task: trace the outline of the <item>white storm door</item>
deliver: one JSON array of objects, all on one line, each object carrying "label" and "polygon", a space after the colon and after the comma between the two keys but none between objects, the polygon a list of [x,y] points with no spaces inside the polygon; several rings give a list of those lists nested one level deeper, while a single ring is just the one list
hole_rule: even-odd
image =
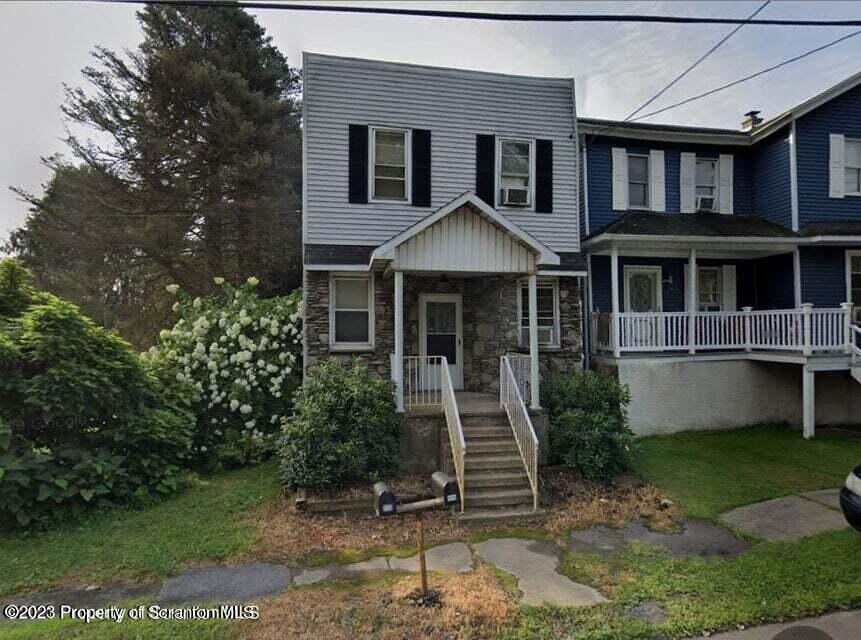
[{"label": "white storm door", "polygon": [[631,346],[645,349],[662,347],[664,334],[663,319],[655,313],[662,311],[662,270],[660,266],[629,266],[624,268],[625,288],[625,312],[632,314],[643,314],[642,318],[635,316],[624,319],[622,330],[627,333],[625,342]]},{"label": "white storm door", "polygon": [[[445,356],[448,361],[452,384],[455,389],[463,389],[462,299],[460,294],[421,294],[419,300],[419,324],[420,356]],[[438,365],[428,364],[424,377],[426,386],[437,388],[441,379]]]}]

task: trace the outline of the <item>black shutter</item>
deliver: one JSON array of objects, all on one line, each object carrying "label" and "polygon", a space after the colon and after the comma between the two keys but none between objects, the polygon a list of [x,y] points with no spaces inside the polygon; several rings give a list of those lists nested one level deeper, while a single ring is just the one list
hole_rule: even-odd
[{"label": "black shutter", "polygon": [[551,140],[542,140],[540,139],[536,141],[536,172],[535,211],[543,213],[552,213],[553,197],[553,146]]},{"label": "black shutter", "polygon": [[492,207],[495,207],[495,157],[496,153],[495,144],[495,136],[491,135],[479,134],[476,138],[476,195]]},{"label": "black shutter", "polygon": [[431,131],[417,129],[412,131],[412,182],[411,193],[413,206],[427,207],[431,206]]},{"label": "black shutter", "polygon": [[349,166],[348,189],[348,202],[353,203],[367,204],[368,200],[368,127],[364,125],[351,125],[349,127]]}]

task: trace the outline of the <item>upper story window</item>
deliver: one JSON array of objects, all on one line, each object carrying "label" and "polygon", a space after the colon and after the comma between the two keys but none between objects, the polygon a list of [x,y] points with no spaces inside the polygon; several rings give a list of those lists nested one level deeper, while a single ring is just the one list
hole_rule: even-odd
[{"label": "upper story window", "polygon": [[718,163],[716,159],[696,158],[695,181],[695,208],[697,212],[715,212],[718,208]]},{"label": "upper story window", "polygon": [[649,156],[643,155],[628,154],[628,207],[634,209],[649,209],[650,205],[649,200]]},{"label": "upper story window", "polygon": [[366,350],[372,348],[374,343],[374,316],[373,312],[374,282],[372,275],[332,275],[330,282],[330,337],[332,349],[345,351],[354,350]]},{"label": "upper story window", "polygon": [[[559,334],[559,297],[558,280],[554,279],[539,280],[537,284],[537,305],[538,345],[544,347],[560,347]],[[528,280],[522,280],[519,287],[520,329],[520,345],[529,345],[529,303]]]},{"label": "upper story window", "polygon": [[501,138],[498,145],[498,171],[497,182],[499,193],[498,201],[501,206],[516,207],[532,207],[532,198],[534,183],[534,164],[533,141],[529,140],[506,139]]},{"label": "upper story window", "polygon": [[845,194],[850,195],[861,195],[861,140],[846,139],[844,151],[845,157],[844,172],[845,190]]},{"label": "upper story window", "polygon": [[370,160],[370,177],[371,199],[377,201],[409,201],[409,190],[410,160],[409,146],[410,132],[404,129],[377,128],[371,127]]}]

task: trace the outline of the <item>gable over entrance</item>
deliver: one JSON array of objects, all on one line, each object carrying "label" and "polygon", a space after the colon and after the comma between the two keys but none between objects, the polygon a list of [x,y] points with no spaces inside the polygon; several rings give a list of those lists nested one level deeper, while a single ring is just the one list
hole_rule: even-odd
[{"label": "gable over entrance", "polygon": [[379,247],[372,253],[372,261],[389,261],[391,268],[397,271],[437,271],[471,273],[531,273],[536,271],[539,265],[559,265],[559,256],[471,193],[466,193],[445,205],[418,223]]}]

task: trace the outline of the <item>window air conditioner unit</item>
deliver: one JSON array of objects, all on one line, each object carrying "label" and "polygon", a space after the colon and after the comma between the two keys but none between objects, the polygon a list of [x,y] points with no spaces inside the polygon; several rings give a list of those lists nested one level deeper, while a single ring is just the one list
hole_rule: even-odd
[{"label": "window air conditioner unit", "polygon": [[716,199],[714,196],[710,196],[698,195],[696,198],[696,210],[699,212],[715,212]]},{"label": "window air conditioner unit", "polygon": [[[537,334],[539,344],[546,345],[551,345],[555,344],[555,329],[552,327],[539,327]],[[525,346],[529,346],[529,329],[524,326],[521,330],[521,345]]]},{"label": "window air conditioner unit", "polygon": [[527,188],[521,187],[507,187],[502,189],[502,205],[524,206],[529,204],[529,192]]}]

